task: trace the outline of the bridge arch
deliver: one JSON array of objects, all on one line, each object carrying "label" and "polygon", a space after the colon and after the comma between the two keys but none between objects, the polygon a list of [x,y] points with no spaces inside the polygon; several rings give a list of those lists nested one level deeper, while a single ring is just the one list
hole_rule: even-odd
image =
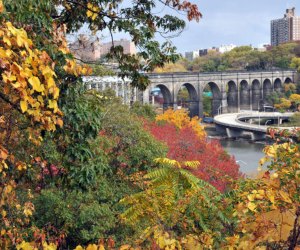
[{"label": "bridge arch", "polygon": [[250,108],[250,90],[248,82],[246,80],[242,80],[240,83],[240,109],[249,110]]},{"label": "bridge arch", "polygon": [[159,88],[163,97],[163,109],[165,110],[170,107],[173,107],[173,100],[172,95],[170,91],[167,86],[166,86],[162,84],[155,85],[156,88]]},{"label": "bridge arch", "polygon": [[280,78],[276,78],[274,82],[274,91],[278,92],[278,93],[282,92],[282,82]]},{"label": "bridge arch", "polygon": [[290,77],[286,77],[284,81],[284,83],[288,83],[286,84],[291,83],[293,82],[291,78]]},{"label": "bridge arch", "polygon": [[272,85],[271,80],[267,78],[267,80],[266,78],[263,82],[263,99],[264,103],[267,103],[267,98],[272,92]]},{"label": "bridge arch", "polygon": [[[177,103],[178,105],[186,107],[189,111],[189,115],[192,117],[197,115],[198,117],[199,113],[199,106],[198,101],[199,103],[199,97],[196,89],[192,84],[188,83],[183,83],[185,84],[181,85],[174,98],[174,100],[177,100]],[[182,92],[187,90],[188,96],[182,96],[180,99],[180,94],[186,94]]]},{"label": "bridge arch", "polygon": [[227,94],[227,98],[228,112],[232,113],[233,112],[237,112],[238,104],[238,94],[237,85],[234,81],[230,81],[227,83],[226,90]]},{"label": "bridge arch", "polygon": [[218,110],[220,107],[222,103],[222,95],[219,86],[214,82],[209,82],[204,86],[204,90],[207,87],[209,87],[212,93],[212,97],[211,104],[212,115],[214,116],[218,114]]},{"label": "bridge arch", "polygon": [[259,80],[256,79],[252,81],[252,109],[255,110],[259,110],[259,103],[262,97],[261,96],[261,85],[259,81]]}]

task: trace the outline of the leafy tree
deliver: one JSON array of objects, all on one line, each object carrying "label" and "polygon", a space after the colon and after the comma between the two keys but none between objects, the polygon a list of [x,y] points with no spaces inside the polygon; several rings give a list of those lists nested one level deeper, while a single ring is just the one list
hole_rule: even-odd
[{"label": "leafy tree", "polygon": [[[130,36],[131,40],[142,50],[136,55],[124,55],[122,46],[113,46],[107,57],[109,59],[117,59],[122,76],[128,75],[133,79],[132,84],[142,89],[146,88],[149,82],[146,77],[139,74],[140,71],[152,71],[157,67],[163,67],[165,62],[174,62],[179,57],[175,53],[175,48],[169,41],[165,42],[161,45],[155,40],[155,35],[159,33],[164,36],[173,35],[183,30],[185,26],[185,22],[179,18],[166,13],[156,14],[153,10],[161,5],[169,7],[187,14],[188,20],[200,20],[201,14],[198,10],[197,6],[189,2],[173,1],[135,1],[130,8],[123,6],[121,1],[99,1],[68,0],[64,1],[56,1],[55,3],[60,5],[60,15],[52,15],[55,21],[66,25],[69,32],[77,31],[82,27],[84,23],[87,23],[91,31],[95,32],[100,31],[108,31],[111,35],[116,31],[122,31]],[[145,63],[140,63],[140,57]]]},{"label": "leafy tree", "polygon": [[189,127],[197,134],[198,138],[203,138],[206,134],[204,130],[204,127],[200,125],[200,121],[198,117],[189,118],[187,111],[183,110],[184,109],[179,110],[175,110],[169,109],[160,115],[157,115],[156,120],[158,122],[163,121],[161,122],[166,122],[170,124],[175,125],[176,128],[182,129],[186,127]]},{"label": "leafy tree", "polygon": [[[1,248],[13,248],[27,236],[35,241],[37,248],[45,244],[45,237],[40,237],[31,226],[35,223],[43,224],[44,217],[38,217],[39,221],[30,219],[34,211],[33,194],[39,197],[41,190],[47,194],[47,189],[54,190],[61,189],[67,193],[68,199],[78,191],[87,195],[91,189],[96,189],[104,177],[103,186],[109,180],[113,180],[114,172],[109,171],[110,158],[105,157],[104,150],[95,147],[104,119],[103,107],[99,105],[104,101],[94,93],[86,93],[79,76],[89,74],[90,69],[76,64],[68,50],[65,37],[66,29],[70,32],[76,31],[87,22],[92,31],[121,30],[130,34],[136,44],[144,50],[137,57],[124,55],[121,48],[113,47],[110,56],[120,61],[120,68],[123,75],[131,75],[138,87],[145,88],[149,81],[139,74],[140,70],[151,70],[155,67],[176,59],[175,48],[169,43],[160,44],[154,40],[155,32],[175,32],[184,28],[184,21],[170,15],[155,16],[151,11],[158,3],[141,1],[134,4],[132,8],[122,8],[119,1],[58,1],[42,0],[38,2],[33,0],[15,1],[7,0],[3,4],[0,0],[0,38],[1,68],[0,91],[1,106],[0,121],[0,148],[1,190],[3,194],[1,198]],[[141,132],[137,141],[133,136],[124,144],[139,142],[137,152],[128,146],[127,153],[132,156],[136,153],[140,155],[129,159],[133,162],[140,162],[141,157],[161,156],[163,150],[149,134]],[[167,5],[188,13],[188,19],[199,19],[201,15],[196,6],[187,2],[168,2]],[[86,241],[96,237],[93,230],[90,235],[80,236]],[[51,201],[51,196],[44,195],[42,201],[35,200],[36,205],[41,204],[48,197]],[[149,141],[153,146],[153,151],[144,149]],[[46,235],[49,230],[42,226],[40,235]],[[139,61],[140,56],[144,58],[145,64],[141,65]],[[146,161],[135,167],[147,166]],[[53,201],[61,199],[59,192]],[[84,216],[87,224],[91,219]],[[147,142],[139,140],[142,136]],[[80,225],[80,223],[74,223],[74,227]],[[106,206],[104,202],[98,206]],[[67,227],[62,227],[62,232]],[[102,173],[108,172],[108,176]]]},{"label": "leafy tree", "polygon": [[[124,198],[121,202],[129,207],[122,215],[124,222],[136,228],[141,227],[143,233],[138,244],[144,246],[152,242],[152,247],[157,247],[160,249],[180,249],[182,246],[184,249],[194,249],[203,246],[209,248],[220,245],[217,232],[223,228],[223,225],[230,222],[226,217],[215,204],[221,200],[221,195],[215,188],[192,175],[183,167],[196,168],[199,164],[199,162],[190,161],[182,162],[165,158],[154,159],[161,167],[146,174],[143,178],[147,180],[146,190]],[[190,248],[189,244],[194,246]]]},{"label": "leafy tree", "polygon": [[179,130],[171,124],[159,125],[153,123],[150,127],[151,133],[159,140],[167,144],[168,148],[168,152],[167,156],[178,161],[194,160],[200,162],[199,167],[191,170],[194,175],[212,184],[219,190],[224,191],[230,186],[231,180],[239,178],[239,168],[234,159],[228,155],[217,141],[208,141],[204,138],[199,139],[194,131],[189,127],[185,127]]},{"label": "leafy tree", "polygon": [[165,67],[159,68],[155,68],[154,71],[156,73],[173,72],[186,72],[187,70],[182,64],[177,62],[178,63],[169,63],[164,66]]},{"label": "leafy tree", "polygon": [[189,93],[186,87],[184,87],[180,89],[177,96],[178,102],[182,102],[181,103],[189,100],[190,98]]},{"label": "leafy tree", "polygon": [[113,70],[109,69],[104,66],[95,64],[92,64],[90,65],[92,69],[93,74],[92,72],[92,74],[96,76],[112,76],[116,74]]},{"label": "leafy tree", "polygon": [[212,114],[212,97],[210,96],[203,95],[203,110],[204,114],[208,115],[206,116],[211,116]]},{"label": "leafy tree", "polygon": [[291,134],[283,131],[277,136],[278,131],[272,129],[269,131],[272,138],[277,138],[278,143],[268,146],[264,150],[266,156],[262,159],[260,163],[271,162],[267,166],[267,170],[262,174],[262,178],[252,179],[248,179],[239,187],[237,195],[238,199],[237,210],[237,215],[239,219],[239,224],[237,228],[239,235],[235,235],[230,239],[231,247],[235,246],[237,247],[254,249],[256,246],[267,247],[271,249],[295,249],[299,242],[300,231],[299,216],[300,216],[299,209],[299,160],[297,156],[299,153],[299,145],[296,143],[284,142]]}]

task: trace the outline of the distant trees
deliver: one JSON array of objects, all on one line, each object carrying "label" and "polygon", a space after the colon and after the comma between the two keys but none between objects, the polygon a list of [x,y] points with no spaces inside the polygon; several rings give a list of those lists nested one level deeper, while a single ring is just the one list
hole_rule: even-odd
[{"label": "distant trees", "polygon": [[190,62],[189,62],[184,59],[180,59],[173,67],[165,68],[164,72],[178,71],[181,68],[176,68],[178,64],[185,67],[182,71],[211,72],[215,71],[238,70],[253,70],[282,69],[286,69],[290,67],[297,68],[300,64],[297,58],[294,57],[299,54],[300,46],[298,43],[287,43],[271,48],[270,50],[264,51],[255,50],[250,46],[243,46],[237,47],[230,51],[222,54],[215,51],[210,51],[207,55],[199,57]]}]

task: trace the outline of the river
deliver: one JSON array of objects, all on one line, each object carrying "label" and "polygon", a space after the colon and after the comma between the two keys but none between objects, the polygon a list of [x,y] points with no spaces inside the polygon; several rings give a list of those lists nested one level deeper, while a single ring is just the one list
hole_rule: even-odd
[{"label": "river", "polygon": [[257,169],[259,165],[259,160],[265,155],[262,151],[266,143],[265,141],[253,142],[248,139],[244,138],[237,139],[235,140],[222,137],[219,137],[213,127],[207,127],[206,130],[207,133],[210,138],[219,138],[220,142],[223,147],[229,154],[234,156],[237,162],[240,166],[240,171],[247,175],[252,176],[257,174]]}]

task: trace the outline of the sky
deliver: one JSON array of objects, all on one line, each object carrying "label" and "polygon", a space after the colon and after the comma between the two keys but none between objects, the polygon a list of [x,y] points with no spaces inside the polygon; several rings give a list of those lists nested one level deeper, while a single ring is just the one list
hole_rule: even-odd
[{"label": "sky", "polygon": [[[282,18],[287,8],[296,7],[296,15],[300,15],[300,0],[189,0],[197,5],[203,16],[199,23],[195,21],[187,22],[186,28],[179,36],[172,39],[179,52],[184,54],[184,52],[232,44],[239,46],[244,45],[251,45],[255,47],[261,47],[265,44],[270,44],[270,21],[274,19]],[[114,34],[114,38],[117,40],[121,38],[128,38],[130,37],[122,32],[121,34]],[[100,37],[105,42],[110,41],[110,35],[102,33]],[[132,0],[124,0],[129,7]],[[82,32],[86,32],[87,27],[84,27]],[[69,39],[72,40],[72,35]]]},{"label": "sky", "polygon": [[186,29],[180,36],[173,39],[173,42],[181,53],[194,50],[216,46],[232,44],[240,46],[241,45],[251,45],[255,47],[261,46],[264,44],[270,44],[270,21],[273,19],[283,18],[286,8],[296,7],[296,15],[300,15],[300,0],[235,0],[194,0],[193,2],[197,4],[200,11],[202,12],[203,16],[199,23],[195,22],[195,21],[187,23]]}]

